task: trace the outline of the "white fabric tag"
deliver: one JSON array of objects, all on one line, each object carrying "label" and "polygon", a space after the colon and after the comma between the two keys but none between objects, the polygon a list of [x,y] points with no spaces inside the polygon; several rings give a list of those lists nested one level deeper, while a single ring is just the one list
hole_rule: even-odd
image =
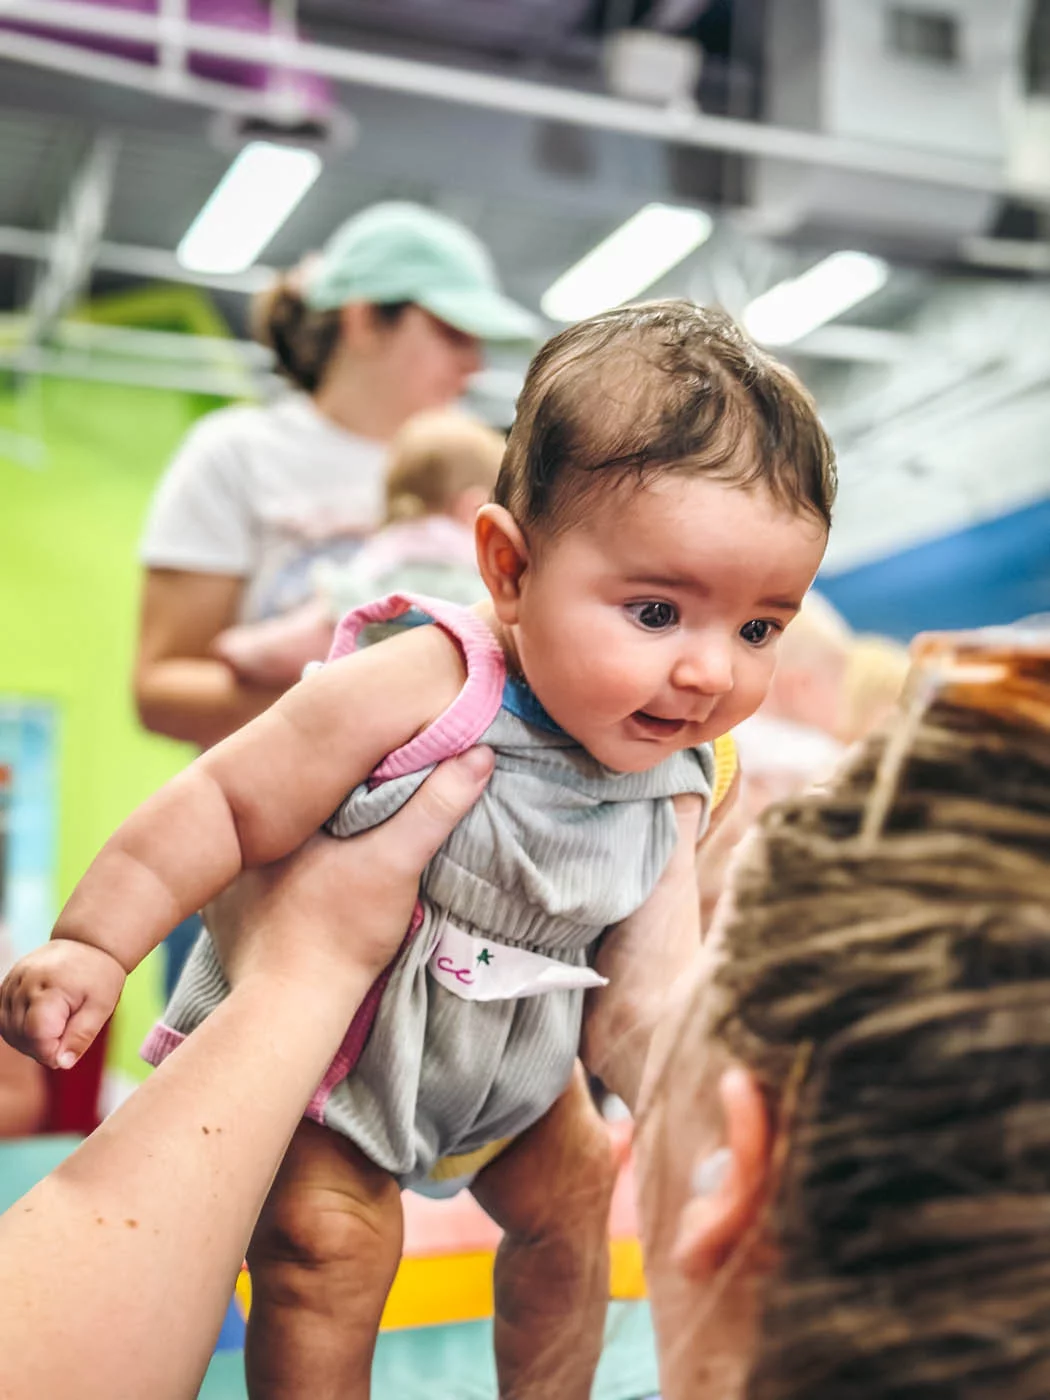
[{"label": "white fabric tag", "polygon": [[498,943],[470,934],[446,919],[428,964],[431,976],[443,987],[464,999],[481,1001],[530,997],[555,990],[585,989],[606,985],[607,981],[591,968],[572,966],[530,951]]}]

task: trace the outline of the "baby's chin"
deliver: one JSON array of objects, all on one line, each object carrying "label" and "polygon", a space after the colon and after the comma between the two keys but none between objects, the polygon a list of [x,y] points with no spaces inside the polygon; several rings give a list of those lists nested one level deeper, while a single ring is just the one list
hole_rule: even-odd
[{"label": "baby's chin", "polygon": [[624,753],[620,748],[614,752],[612,746],[607,754],[596,752],[590,748],[586,749],[596,761],[611,772],[626,774],[647,772],[659,766],[677,753],[693,748],[705,741],[693,739],[674,746],[653,746],[654,752],[650,753],[645,749],[636,754]]}]

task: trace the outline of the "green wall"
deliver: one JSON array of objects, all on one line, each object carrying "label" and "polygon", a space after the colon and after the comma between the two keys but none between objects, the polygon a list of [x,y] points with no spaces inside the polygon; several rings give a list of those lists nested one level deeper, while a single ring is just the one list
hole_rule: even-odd
[{"label": "green wall", "polygon": [[[0,381],[0,694],[48,699],[56,704],[60,721],[57,899],[64,899],[108,835],[129,811],[191,757],[187,748],[146,734],[136,723],[129,683],[136,631],[140,579],[135,550],[149,499],[165,462],[194,418],[217,402],[196,396],[98,383],[40,379],[22,383]],[[111,1050],[121,1066],[131,1068],[127,1048],[156,1007],[159,996],[159,966],[152,959],[128,993]],[[25,464],[38,442],[43,455],[38,466]]]}]

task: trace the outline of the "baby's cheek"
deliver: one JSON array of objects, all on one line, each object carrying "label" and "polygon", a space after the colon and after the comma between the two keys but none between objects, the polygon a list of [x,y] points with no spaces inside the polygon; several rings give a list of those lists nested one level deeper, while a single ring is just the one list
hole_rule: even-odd
[{"label": "baby's cheek", "polygon": [[776,667],[777,657],[776,645],[756,649],[744,677],[744,683],[740,688],[742,704],[747,704],[749,708],[748,713],[753,713],[766,699],[772,684]]}]

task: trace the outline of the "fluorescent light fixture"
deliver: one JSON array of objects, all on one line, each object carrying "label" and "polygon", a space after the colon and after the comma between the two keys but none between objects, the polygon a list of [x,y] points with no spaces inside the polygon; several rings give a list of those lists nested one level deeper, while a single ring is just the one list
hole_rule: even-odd
[{"label": "fluorescent light fixture", "polygon": [[745,309],[742,320],[747,331],[759,342],[770,345],[783,345],[795,342],[825,323],[832,320],[880,289],[887,281],[889,269],[885,261],[862,252],[844,250],[830,255],[795,278],[782,281],[753,300]]},{"label": "fluorescent light fixture", "polygon": [[653,203],[641,209],[556,280],[541,298],[541,309],[551,320],[572,322],[621,304],[638,295],[709,238],[713,222],[705,211]]},{"label": "fluorescent light fixture", "polygon": [[177,261],[191,271],[213,274],[234,274],[249,268],[319,175],[323,163],[315,151],[257,140],[246,145],[237,155],[176,249]]}]

